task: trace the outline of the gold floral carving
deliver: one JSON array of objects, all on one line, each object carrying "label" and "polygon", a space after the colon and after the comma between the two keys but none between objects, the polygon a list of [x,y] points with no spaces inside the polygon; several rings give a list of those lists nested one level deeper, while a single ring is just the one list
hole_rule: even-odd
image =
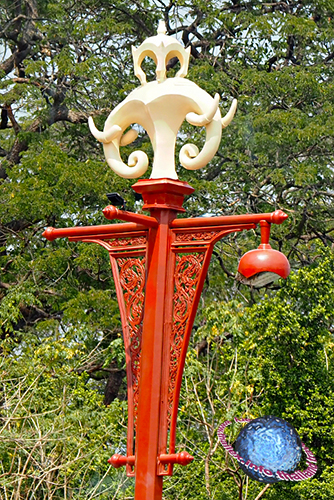
[{"label": "gold floral carving", "polygon": [[175,280],[175,286],[173,298],[173,320],[171,336],[170,349],[169,380],[168,405],[168,422],[170,422],[174,401],[174,396],[177,373],[179,366],[179,362],[188,320],[192,310],[193,301],[203,265],[205,254],[201,252],[192,254],[178,254],[176,257]]}]

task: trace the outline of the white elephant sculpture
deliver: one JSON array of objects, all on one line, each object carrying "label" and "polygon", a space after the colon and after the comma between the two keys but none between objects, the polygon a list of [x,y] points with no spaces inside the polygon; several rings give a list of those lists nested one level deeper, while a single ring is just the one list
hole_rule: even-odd
[{"label": "white elephant sculpture", "polygon": [[[190,51],[185,49],[176,39],[165,35],[164,26],[160,24],[157,36],[149,38],[137,49],[133,49],[135,71],[142,84],[130,93],[128,97],[111,112],[105,123],[103,133],[97,129],[92,118],[89,118],[89,126],[92,133],[97,140],[103,143],[104,153],[109,166],[119,175],[126,178],[137,178],[145,173],[149,164],[147,155],[142,151],[135,151],[129,155],[128,166],[122,161],[119,148],[132,142],[136,139],[138,132],[132,129],[124,133],[127,128],[133,124],[140,124],[147,132],[153,145],[154,157],[151,179],[163,178],[178,179],[175,167],[175,145],[178,132],[185,118],[192,125],[206,127],[206,141],[201,151],[193,144],[187,144],[182,147],[179,157],[181,165],[190,170],[202,168],[213,158],[219,147],[222,131],[232,120],[236,111],[237,101],[233,100],[230,110],[225,117],[221,118],[218,93],[213,98],[193,82],[183,77],[186,76]],[[141,68],[141,63],[146,55],[153,58],[157,65],[157,80],[147,83],[145,75]],[[171,57],[178,57],[181,63],[181,69],[175,78],[166,78],[166,66]]]}]

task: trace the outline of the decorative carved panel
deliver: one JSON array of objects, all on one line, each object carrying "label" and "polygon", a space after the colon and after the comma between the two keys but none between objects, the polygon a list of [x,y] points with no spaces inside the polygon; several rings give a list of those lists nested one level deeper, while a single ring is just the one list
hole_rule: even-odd
[{"label": "decorative carved panel", "polygon": [[181,352],[186,328],[191,311],[197,285],[201,274],[205,253],[186,254],[178,254],[176,258],[174,282],[175,286],[173,298],[173,320],[170,344],[169,386],[168,399],[168,424],[170,421],[171,415],[173,407],[176,377],[179,366],[179,360]]},{"label": "decorative carved panel", "polygon": [[199,241],[197,240],[203,241],[207,241],[211,240],[214,236],[216,236],[217,232],[215,229],[214,231],[196,232],[197,233],[189,232],[180,232],[176,233],[176,242],[181,243],[179,242]]},{"label": "decorative carved panel", "polygon": [[143,308],[144,298],[145,272],[145,256],[139,257],[121,257],[117,258],[117,262],[119,269],[119,278],[123,291],[123,295],[126,308],[126,315],[129,327],[131,366],[132,380],[127,383],[132,383],[133,393],[134,423],[135,425],[137,417],[138,396],[140,372],[141,339],[142,333]]},{"label": "decorative carved panel", "polygon": [[110,241],[110,246],[112,247],[137,246],[142,246],[146,244],[146,236],[137,236],[139,237],[125,238],[120,238]]}]

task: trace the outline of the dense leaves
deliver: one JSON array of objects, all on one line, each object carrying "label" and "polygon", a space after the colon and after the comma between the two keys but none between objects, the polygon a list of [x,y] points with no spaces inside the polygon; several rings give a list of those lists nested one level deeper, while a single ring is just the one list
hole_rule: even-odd
[{"label": "dense leaves", "polygon": [[[261,491],[262,486],[248,480],[238,468],[237,463],[231,463],[217,439],[217,428],[221,422],[238,417],[254,418],[265,415],[273,415],[283,417],[296,428],[302,440],[317,456],[319,471],[315,478],[304,483],[281,483],[270,487],[264,497],[272,499],[301,499],[316,498],[319,493],[325,498],[333,498],[333,441],[334,413],[332,389],[334,381],[333,360],[333,322],[334,256],[331,251],[319,250],[319,259],[311,266],[291,275],[288,281],[274,297],[265,296],[258,304],[246,309],[238,302],[212,305],[203,312],[204,324],[195,334],[196,345],[189,351],[180,415],[180,440],[193,450],[198,460],[196,466],[202,470],[208,498],[255,498]],[[178,484],[178,498],[195,499],[198,492],[192,491],[186,482]],[[229,440],[232,444],[240,430],[240,424],[228,427]],[[238,484],[239,495],[228,486],[227,473]],[[204,484],[201,483],[202,494],[205,495]]]},{"label": "dense leaves", "polygon": [[126,437],[125,428],[126,414],[124,404],[116,400],[107,409],[103,404],[102,397],[88,381],[86,374],[78,375],[74,369],[80,345],[58,336],[56,332],[40,342],[33,336],[27,336],[18,346],[6,339],[1,344],[2,355],[1,372],[1,391],[2,405],[0,419],[1,428],[0,432],[1,468],[0,476],[1,494],[6,498],[17,496],[23,498],[65,498],[69,495],[73,498],[108,498],[121,488],[126,489],[126,478],[118,474],[111,479],[106,463],[111,449],[119,450]]}]

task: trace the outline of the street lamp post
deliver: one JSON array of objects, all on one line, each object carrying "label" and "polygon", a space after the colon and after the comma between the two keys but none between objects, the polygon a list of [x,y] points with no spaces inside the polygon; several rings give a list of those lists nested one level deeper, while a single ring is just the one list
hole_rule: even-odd
[{"label": "street lamp post", "polygon": [[[109,205],[103,211],[105,218],[124,222],[90,227],[47,228],[43,235],[51,241],[65,236],[71,241],[82,241],[99,244],[109,252],[122,324],[126,358],[128,407],[127,456],[114,455],[109,461],[114,467],[126,466],[127,476],[135,476],[135,500],[158,500],[162,498],[163,476],[172,475],[174,464],[188,465],[194,458],[185,451],[176,453],[176,424],[182,376],[189,340],[201,293],[215,243],[228,234],[261,226],[262,238],[251,272],[246,276],[246,280],[269,272],[274,276],[287,276],[289,269],[285,257],[270,248],[269,241],[270,224],[282,224],[288,215],[279,210],[272,213],[192,218],[177,218],[178,213],[184,212],[182,205],[185,197],[194,191],[188,183],[179,181],[176,174],[174,155],[176,135],[184,119],[192,124],[206,127],[206,143],[200,153],[195,145],[184,145],[180,153],[180,162],[185,168],[196,169],[205,166],[218,150],[222,130],[232,120],[236,107],[236,100],[227,115],[222,119],[218,108],[219,96],[213,98],[186,78],[189,54],[175,38],[166,36],[164,26],[160,23],[157,36],[148,39],[137,49],[133,49],[135,72],[142,83],[108,116],[103,133],[97,130],[91,119],[90,127],[95,137],[103,144],[107,162],[116,173],[127,178],[138,177],[146,171],[149,162],[144,152],[136,151],[130,155],[128,166],[121,160],[119,147],[133,141],[138,134],[133,130],[123,133],[133,123],[138,123],[146,129],[153,144],[154,160],[150,179],[140,180],[133,185],[133,189],[142,195],[144,202],[143,210],[149,211],[150,216],[128,212]],[[152,57],[157,65],[157,80],[148,84],[140,65],[146,55]],[[181,68],[175,78],[166,78],[166,63],[173,57],[179,57]]]}]

